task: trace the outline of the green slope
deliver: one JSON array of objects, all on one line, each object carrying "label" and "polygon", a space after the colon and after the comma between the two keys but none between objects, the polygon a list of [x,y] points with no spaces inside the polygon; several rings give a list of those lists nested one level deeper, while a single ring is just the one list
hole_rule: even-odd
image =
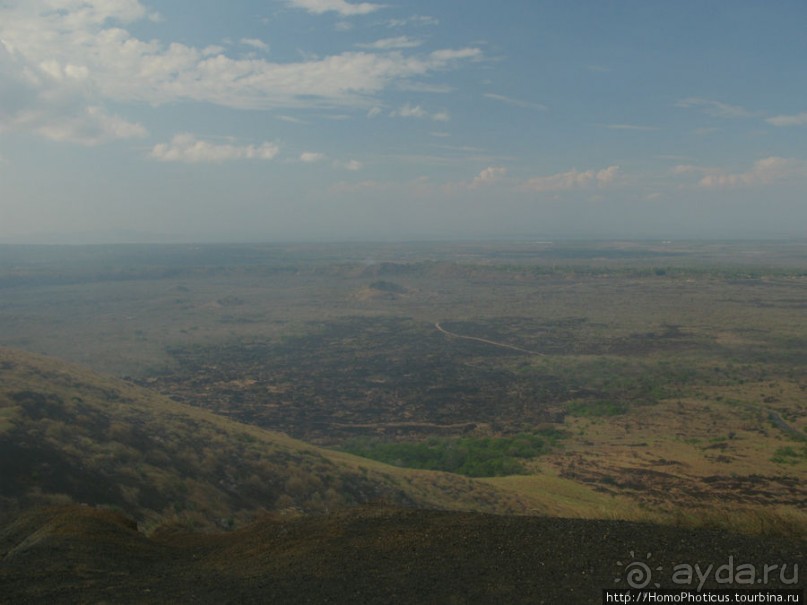
[{"label": "green slope", "polygon": [[520,514],[534,508],[529,501],[483,483],[444,473],[410,471],[312,446],[280,434],[236,422],[199,409],[183,405],[139,387],[58,360],[0,348],[0,500],[4,512],[11,513],[39,504],[85,503],[121,509],[149,528],[165,523],[229,528],[251,518],[260,510],[330,512],[363,503],[381,502],[412,507],[446,508]]}]

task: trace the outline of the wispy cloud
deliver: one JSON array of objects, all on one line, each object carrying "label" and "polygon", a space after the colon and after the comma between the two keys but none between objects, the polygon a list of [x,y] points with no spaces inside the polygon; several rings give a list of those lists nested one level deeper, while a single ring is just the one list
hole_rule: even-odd
[{"label": "wispy cloud", "polygon": [[390,112],[390,117],[429,119],[436,121],[449,121],[450,117],[449,113],[445,111],[436,112],[432,113],[424,109],[419,105],[405,104],[398,109]]},{"label": "wispy cloud", "polygon": [[165,162],[200,163],[219,163],[236,160],[270,160],[276,157],[279,151],[279,146],[274,143],[266,142],[258,146],[249,145],[243,146],[228,144],[216,144],[198,139],[194,134],[184,133],[173,137],[170,143],[163,143],[155,145],[150,154],[153,159]]},{"label": "wispy cloud", "polygon": [[[145,137],[147,133],[146,129],[140,124],[131,122],[119,116],[107,113],[103,108],[95,106],[88,106],[84,110],[71,115],[55,116],[47,116],[34,130],[41,135],[52,140],[77,143],[90,146],[104,143],[116,140]],[[34,121],[43,116],[32,114]]]},{"label": "wispy cloud", "polygon": [[403,80],[396,84],[396,89],[403,92],[427,93],[432,94],[446,94],[454,91],[456,88],[444,83],[432,83],[408,81]]},{"label": "wispy cloud", "polygon": [[484,169],[473,179],[469,185],[469,188],[476,189],[494,184],[507,174],[507,168],[491,166]]},{"label": "wispy cloud", "polygon": [[348,182],[342,181],[332,184],[329,188],[329,192],[335,194],[354,194],[369,191],[377,191],[382,190],[383,184],[377,181],[369,180],[358,182]]},{"label": "wispy cloud", "polygon": [[442,63],[448,63],[459,60],[471,60],[480,59],[482,55],[481,50],[477,48],[468,47],[460,49],[443,49],[435,51],[430,54],[430,57],[437,62]]},{"label": "wispy cloud", "polygon": [[465,154],[479,154],[485,151],[480,147],[465,145],[457,145],[437,144],[433,144],[432,147],[439,149],[446,150],[454,152],[459,152]]},{"label": "wispy cloud", "polygon": [[374,49],[381,50],[398,49],[415,48],[421,46],[423,42],[419,40],[413,39],[406,36],[400,36],[398,37],[386,38],[375,41],[371,43],[361,43],[356,45],[360,48]]},{"label": "wispy cloud", "polygon": [[326,159],[326,155],[322,153],[316,152],[304,152],[300,154],[300,161],[307,163],[315,163]]},{"label": "wispy cloud", "polygon": [[695,97],[690,97],[677,102],[675,107],[684,108],[695,108],[700,109],[709,115],[716,117],[730,119],[755,117],[757,114],[740,106],[732,105],[714,100]]},{"label": "wispy cloud", "polygon": [[548,191],[559,191],[597,187],[605,187],[614,183],[619,172],[619,166],[613,165],[600,170],[579,171],[575,169],[566,172],[545,176],[534,177],[525,182],[522,188],[529,191],[543,192]]},{"label": "wispy cloud", "polygon": [[415,15],[408,18],[402,19],[390,19],[386,21],[386,25],[391,28],[410,26],[435,26],[439,24],[439,19],[429,16]]},{"label": "wispy cloud", "polygon": [[350,3],[343,0],[289,0],[289,4],[294,7],[303,9],[312,14],[321,14],[329,12],[335,12],[342,16],[348,16],[365,15],[376,11],[384,7],[383,5],[364,2],[356,3]]},{"label": "wispy cloud", "polygon": [[548,109],[545,105],[541,104],[508,97],[503,95],[492,93],[486,93],[482,96],[489,99],[495,100],[508,105],[523,108],[543,111]]},{"label": "wispy cloud", "polygon": [[104,108],[97,106],[78,107],[73,102],[52,104],[42,103],[12,113],[0,112],[0,133],[4,131],[24,131],[33,132],[45,138],[55,141],[72,143],[88,146],[93,146],[118,140],[147,137],[147,131],[141,124],[129,121],[117,115],[108,113]]},{"label": "wispy cloud", "polygon": [[308,124],[308,122],[302,119],[292,116],[284,115],[280,115],[276,118],[287,123],[304,124]]},{"label": "wispy cloud", "polygon": [[765,185],[794,178],[807,178],[807,161],[799,159],[771,156],[756,161],[750,170],[743,172],[733,173],[723,169],[693,165],[679,165],[673,168],[673,174],[680,175],[694,174],[700,177],[697,183],[698,187],[706,189],[737,188]]},{"label": "wispy cloud", "polygon": [[334,167],[350,171],[360,171],[363,167],[363,163],[354,159],[344,161],[334,161]]},{"label": "wispy cloud", "polygon": [[769,124],[779,127],[798,126],[807,126],[807,112],[803,112],[795,115],[782,115],[770,117],[765,120]]},{"label": "wispy cloud", "polygon": [[429,113],[419,105],[406,104],[398,109],[393,111],[388,114],[392,117],[413,118],[423,119],[430,117]]},{"label": "wispy cloud", "polygon": [[507,168],[496,166],[491,166],[482,170],[472,180],[454,181],[440,183],[432,181],[427,177],[423,176],[407,181],[391,181],[365,180],[357,182],[339,182],[330,187],[331,192],[342,194],[380,193],[394,193],[411,198],[420,198],[438,195],[456,196],[466,194],[470,191],[480,189],[494,185],[507,175]]},{"label": "wispy cloud", "polygon": [[269,46],[266,43],[259,39],[251,38],[242,38],[240,41],[241,44],[263,51],[268,50]]},{"label": "wispy cloud", "polygon": [[[0,73],[4,87],[0,108],[0,130],[18,127],[41,131],[44,135],[69,141],[71,129],[64,126],[65,120],[94,122],[106,135],[77,135],[72,138],[85,143],[138,135],[143,131],[134,124],[125,127],[123,118],[116,119],[103,107],[107,102],[162,104],[189,101],[208,103],[239,109],[262,109],[296,107],[345,107],[368,108],[382,92],[405,83],[413,85],[439,71],[456,68],[464,62],[477,60],[483,55],[478,48],[441,49],[427,53],[406,53],[409,38],[392,38],[372,51],[349,52],[291,62],[275,62],[264,59],[229,57],[221,46],[195,47],[177,42],[164,43],[155,39],[142,40],[126,30],[126,24],[155,17],[137,0],[69,1],[32,0],[0,3]],[[333,10],[356,14],[382,6],[365,3],[355,4],[334,0],[295,0],[301,6],[316,10]],[[245,38],[240,42],[254,48],[263,48],[261,39]],[[54,125],[61,120],[61,130]]]},{"label": "wispy cloud", "polygon": [[53,60],[42,61],[37,65],[33,65],[10,43],[2,39],[2,27],[0,26],[0,131],[27,131],[55,141],[75,143],[90,146],[117,140],[143,137],[148,134],[143,126],[107,111],[99,100],[87,98],[84,91],[92,86],[89,70],[83,65],[70,62],[59,63]]},{"label": "wispy cloud", "polygon": [[638,131],[655,131],[659,129],[657,127],[653,127],[640,125],[628,124],[607,124],[603,126],[608,129],[615,130]]}]

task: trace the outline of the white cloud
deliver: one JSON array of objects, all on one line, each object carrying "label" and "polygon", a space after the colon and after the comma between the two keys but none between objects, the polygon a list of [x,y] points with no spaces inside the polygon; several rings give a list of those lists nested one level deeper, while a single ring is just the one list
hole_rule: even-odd
[{"label": "white cloud", "polygon": [[420,105],[412,106],[411,104],[407,104],[396,110],[392,111],[390,114],[391,117],[402,117],[406,118],[410,117],[415,118],[426,118],[429,114]]},{"label": "white cloud", "polygon": [[607,124],[603,126],[608,129],[615,130],[638,131],[655,131],[659,128],[646,126],[629,124]]},{"label": "white cloud", "polygon": [[402,81],[396,84],[396,89],[400,91],[436,94],[444,94],[452,92],[456,89],[449,85],[445,84],[418,82],[406,81]]},{"label": "white cloud", "polygon": [[276,117],[282,121],[289,123],[302,124],[309,124],[305,120],[292,116],[284,115],[280,115]]},{"label": "white cloud", "polygon": [[36,65],[31,64],[7,42],[0,40],[0,127],[0,131],[28,131],[56,141],[77,143],[84,145],[95,145],[116,140],[146,136],[146,129],[141,125],[109,113],[99,103],[88,104],[84,92],[91,84],[88,80],[89,73],[86,67],[68,62],[43,61]]},{"label": "white cloud", "polygon": [[476,48],[464,48],[462,49],[443,49],[432,52],[430,56],[433,60],[442,63],[447,63],[453,61],[465,59],[480,59],[482,54],[480,50]]},{"label": "white cloud", "polygon": [[499,182],[507,173],[507,169],[499,166],[491,166],[484,169],[476,176],[472,180],[437,183],[424,176],[408,181],[388,181],[368,180],[350,183],[342,182],[336,184],[331,187],[331,191],[337,193],[394,192],[400,195],[419,198],[437,195],[446,195],[451,196],[464,195],[471,191],[491,186]]},{"label": "white cloud", "polygon": [[346,161],[334,161],[332,165],[336,168],[342,169],[350,171],[360,171],[363,167],[363,163],[354,159]]},{"label": "white cloud", "polygon": [[474,189],[494,184],[507,174],[507,169],[503,167],[496,167],[492,166],[484,169],[473,179],[469,185],[469,188]]},{"label": "white cloud", "polygon": [[716,117],[731,119],[732,118],[745,118],[754,117],[756,114],[742,107],[728,104],[719,101],[695,97],[690,97],[677,102],[675,107],[686,108],[699,108],[709,115]]},{"label": "white cloud", "polygon": [[511,106],[536,110],[543,111],[548,109],[545,105],[511,98],[503,95],[491,93],[486,93],[482,96],[486,98],[498,101]]},{"label": "white cloud", "polygon": [[368,110],[367,115],[368,118],[372,118],[376,117],[382,113],[382,109],[380,107],[376,106]]},{"label": "white cloud", "polygon": [[39,103],[38,97],[41,78],[31,71],[18,54],[0,39],[0,91],[0,132],[14,128],[21,114]]},{"label": "white cloud", "polygon": [[289,0],[289,4],[294,7],[303,9],[312,14],[322,14],[328,12],[335,12],[342,16],[346,16],[363,15],[371,13],[384,7],[382,5],[363,2],[355,4],[349,3],[344,0]]},{"label": "white cloud", "polygon": [[388,191],[394,188],[393,184],[370,180],[356,182],[339,182],[332,185],[329,189],[331,193],[342,194],[353,194],[369,192],[377,192]]},{"label": "white cloud", "polygon": [[749,187],[768,184],[793,178],[807,178],[807,161],[793,158],[786,158],[772,156],[756,161],[751,169],[745,172],[732,173],[723,169],[690,165],[679,165],[673,168],[673,174],[678,175],[695,174],[700,176],[696,186],[707,189],[734,188]]},{"label": "white cloud", "polygon": [[423,119],[431,119],[431,120],[444,122],[450,120],[450,115],[448,112],[444,111],[432,113],[424,109],[419,105],[412,105],[408,103],[389,113],[390,117],[412,118]]},{"label": "white cloud", "polygon": [[417,26],[435,26],[439,24],[439,19],[429,16],[414,15],[414,16],[404,19],[391,19],[386,22],[387,26],[391,28],[408,26],[412,25]]},{"label": "white cloud", "polygon": [[[46,93],[60,95],[69,87],[74,95],[83,97],[88,105],[102,106],[105,101],[148,103],[154,105],[184,101],[206,102],[234,108],[259,109],[283,107],[341,106],[372,107],[373,97],[394,85],[413,84],[435,72],[456,67],[459,63],[480,58],[482,54],[478,48],[442,49],[429,53],[407,54],[401,49],[376,49],[372,51],[350,52],[283,63],[254,58],[232,58],[220,47],[197,48],[176,42],[165,44],[156,40],[142,41],[121,26],[150,16],[138,0],[13,0],[0,4],[0,37],[5,55],[13,54],[15,60],[5,66],[14,69],[15,78],[24,80],[35,96]],[[367,11],[369,4],[350,4],[335,0],[297,0],[300,5],[315,10]]]},{"label": "white cloud", "polygon": [[155,21],[159,19],[158,13],[149,13],[145,7],[137,0],[50,0],[45,4],[55,17],[64,16],[69,27],[83,27],[89,24],[101,24],[107,21],[117,21],[123,23],[133,22],[147,17]]},{"label": "white cloud", "polygon": [[778,127],[797,126],[807,126],[807,112],[803,112],[795,115],[783,115],[775,116],[765,119],[770,124]]},{"label": "white cloud", "polygon": [[244,45],[249,46],[256,49],[264,51],[270,47],[266,43],[259,39],[251,38],[243,38],[239,41]]},{"label": "white cloud", "polygon": [[[77,143],[90,146],[97,145],[115,140],[146,137],[147,133],[146,129],[139,124],[130,122],[118,116],[106,113],[102,108],[95,106],[85,107],[84,112],[66,116],[49,116],[33,129],[41,135],[52,140]],[[34,114],[34,120],[39,117]]]},{"label": "white cloud", "polygon": [[381,39],[371,43],[357,44],[358,47],[363,48],[382,50],[397,49],[415,48],[422,45],[422,41],[413,39],[406,36],[400,36],[389,38]]},{"label": "white cloud", "polygon": [[527,190],[539,192],[550,191],[558,191],[596,187],[604,187],[613,183],[618,175],[619,166],[613,165],[597,171],[593,170],[582,171],[574,170],[547,176],[534,177],[528,180],[522,187]]},{"label": "white cloud", "polygon": [[461,145],[433,144],[432,146],[439,149],[447,150],[455,152],[460,152],[464,154],[479,154],[484,152],[484,148],[480,147],[465,145]]},{"label": "white cloud", "polygon": [[252,160],[271,160],[279,153],[279,147],[273,143],[265,142],[259,146],[239,146],[228,144],[216,144],[197,139],[193,134],[185,133],[174,136],[169,145],[164,143],[155,145],[150,154],[153,159],[168,162],[199,163],[219,163],[227,161],[247,159]]},{"label": "white cloud", "polygon": [[300,156],[300,161],[307,163],[314,163],[325,159],[326,158],[325,154],[317,152],[303,152]]},{"label": "white cloud", "polygon": [[613,165],[605,169],[596,172],[594,181],[595,180],[598,186],[604,186],[612,184],[615,180],[619,171],[619,166]]},{"label": "white cloud", "polygon": [[714,169],[703,168],[693,165],[687,164],[682,165],[676,165],[672,170],[673,175],[680,175],[692,173],[706,172]]}]

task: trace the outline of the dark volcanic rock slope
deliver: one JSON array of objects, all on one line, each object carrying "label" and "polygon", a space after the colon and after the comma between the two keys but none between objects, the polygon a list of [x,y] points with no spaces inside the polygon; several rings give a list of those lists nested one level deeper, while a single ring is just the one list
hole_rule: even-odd
[{"label": "dark volcanic rock slope", "polygon": [[[805,588],[794,566],[805,572],[805,543],[633,523],[484,515],[471,513],[365,508],[329,516],[289,518],[267,518],[237,532],[216,535],[170,534],[145,538],[121,515],[84,506],[27,514],[0,530],[0,602],[17,603],[474,603],[560,603],[578,605],[601,603],[602,588],[626,587],[628,565],[644,562],[662,588],[698,588],[697,574],[690,585],[681,581],[680,570],[687,565],[709,571],[703,588],[749,587],[738,582],[719,583],[731,565],[735,576],[738,565],[750,565],[761,575],[765,565],[778,565],[766,584],[756,583],[753,588]],[[715,574],[724,565],[723,576]]]}]

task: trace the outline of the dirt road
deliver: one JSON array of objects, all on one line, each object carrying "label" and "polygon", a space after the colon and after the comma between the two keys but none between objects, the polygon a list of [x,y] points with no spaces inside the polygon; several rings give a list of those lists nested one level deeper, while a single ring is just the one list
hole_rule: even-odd
[{"label": "dirt road", "polygon": [[518,351],[526,354],[544,356],[544,354],[512,345],[472,336],[461,335],[447,330],[442,327],[439,322],[435,322],[435,328],[442,333],[450,337],[461,339],[470,340],[484,343],[498,347]]}]

